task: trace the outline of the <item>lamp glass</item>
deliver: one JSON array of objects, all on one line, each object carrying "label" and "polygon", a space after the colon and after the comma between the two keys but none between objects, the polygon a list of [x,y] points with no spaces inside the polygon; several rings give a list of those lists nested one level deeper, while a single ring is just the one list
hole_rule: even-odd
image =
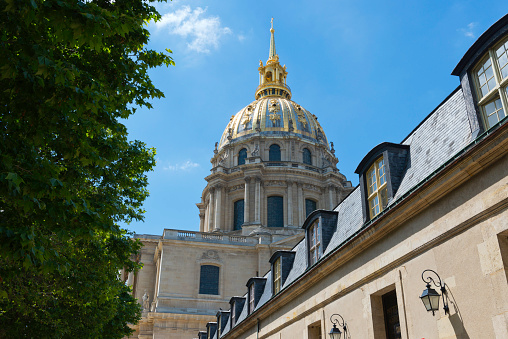
[{"label": "lamp glass", "polygon": [[427,289],[423,291],[422,295],[420,297],[427,311],[437,311],[439,308],[439,304],[440,294],[433,289],[428,286],[427,285]]},{"label": "lamp glass", "polygon": [[330,339],[340,339],[342,334],[340,330],[334,324],[333,327],[329,333]]}]

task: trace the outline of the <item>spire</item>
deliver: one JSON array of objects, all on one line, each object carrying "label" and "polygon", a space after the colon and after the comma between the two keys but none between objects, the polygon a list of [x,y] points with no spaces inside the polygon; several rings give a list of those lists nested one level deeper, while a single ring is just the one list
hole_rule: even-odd
[{"label": "spire", "polygon": [[271,22],[271,30],[270,28],[271,36],[270,45],[269,56],[269,60],[273,60],[276,59],[276,52],[274,36],[273,19],[272,17]]}]

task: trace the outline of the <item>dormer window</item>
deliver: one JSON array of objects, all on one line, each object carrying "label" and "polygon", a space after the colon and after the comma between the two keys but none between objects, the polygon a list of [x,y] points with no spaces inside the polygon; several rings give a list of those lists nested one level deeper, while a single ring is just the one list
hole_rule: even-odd
[{"label": "dormer window", "polygon": [[295,254],[296,253],[292,251],[288,251],[280,250],[275,252],[269,260],[271,264],[272,278],[272,291],[273,295],[274,295],[280,292],[284,284],[293,265]]},{"label": "dormer window", "polygon": [[231,317],[230,325],[231,323],[230,328],[234,327],[244,307],[246,298],[244,297],[232,297],[230,300],[230,319]]},{"label": "dormer window", "polygon": [[248,288],[248,314],[254,312],[256,306],[264,290],[267,278],[263,277],[254,277],[249,279],[246,285]]},{"label": "dormer window", "polygon": [[309,215],[305,221],[302,227],[306,232],[306,241],[308,252],[308,258],[307,262],[310,267],[319,261],[326,249],[331,239],[337,228],[337,222],[338,212],[334,211],[316,210]]},{"label": "dormer window", "polygon": [[478,105],[481,111],[486,128],[489,129],[501,120],[507,116],[506,110],[508,79],[508,39],[505,39],[502,43],[489,50],[487,54],[479,63],[473,72],[478,100]]},{"label": "dormer window", "polygon": [[383,157],[381,157],[368,169],[367,174],[367,178],[368,196],[370,217],[372,218],[378,214],[386,207],[387,203],[387,183],[386,178],[385,163]]},{"label": "dormer window", "polygon": [[373,148],[362,160],[355,171],[360,177],[360,185],[362,196],[362,208],[364,223],[380,214],[387,206],[390,200],[394,198],[403,178],[407,165],[407,161],[409,157],[409,145],[396,144],[387,142],[384,142]]},{"label": "dormer window", "polygon": [[314,264],[319,260],[320,256],[321,238],[321,234],[318,220],[316,220],[309,229],[308,233],[309,237],[309,251],[310,265]]}]

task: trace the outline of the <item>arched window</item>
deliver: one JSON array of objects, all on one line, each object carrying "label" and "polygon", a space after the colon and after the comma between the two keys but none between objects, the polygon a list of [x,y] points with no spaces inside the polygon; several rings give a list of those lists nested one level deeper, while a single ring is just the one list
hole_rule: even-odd
[{"label": "arched window", "polygon": [[244,200],[242,199],[237,201],[234,204],[234,230],[240,230],[242,225],[244,222]]},{"label": "arched window", "polygon": [[245,161],[247,157],[247,150],[244,148],[240,150],[238,154],[238,165],[242,165],[245,164]]},{"label": "arched window", "polygon": [[304,148],[303,151],[303,163],[308,165],[312,165],[312,161],[311,154],[310,150],[306,148]]},{"label": "arched window", "polygon": [[280,146],[279,146],[276,144],[272,144],[269,148],[269,161],[281,161],[281,155]]},{"label": "arched window", "polygon": [[316,202],[313,200],[309,199],[305,199],[305,205],[306,213],[306,217],[315,210],[316,210]]},{"label": "arched window", "polygon": [[271,196],[267,198],[267,227],[283,227],[284,222],[283,205],[283,197],[279,196]]},{"label": "arched window", "polygon": [[219,295],[219,275],[220,269],[218,266],[210,265],[201,265],[200,272],[200,279],[199,294]]}]

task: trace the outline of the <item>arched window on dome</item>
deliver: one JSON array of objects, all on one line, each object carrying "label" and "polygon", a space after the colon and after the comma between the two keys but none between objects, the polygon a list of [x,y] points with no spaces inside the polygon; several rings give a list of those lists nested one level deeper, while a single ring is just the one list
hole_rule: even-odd
[{"label": "arched window on dome", "polygon": [[283,205],[283,196],[271,196],[267,198],[267,227],[283,227],[284,222]]},{"label": "arched window on dome", "polygon": [[244,148],[240,150],[238,154],[238,165],[244,165],[247,157],[247,150]]},{"label": "arched window on dome", "polygon": [[269,161],[281,161],[281,155],[280,146],[276,144],[272,144],[269,148]]},{"label": "arched window on dome", "polygon": [[306,148],[304,148],[303,151],[303,163],[308,165],[312,165],[312,159],[310,150]]},{"label": "arched window on dome", "polygon": [[244,221],[244,201],[243,199],[235,201],[234,204],[234,221],[233,230],[241,230],[241,226],[243,225]]}]

